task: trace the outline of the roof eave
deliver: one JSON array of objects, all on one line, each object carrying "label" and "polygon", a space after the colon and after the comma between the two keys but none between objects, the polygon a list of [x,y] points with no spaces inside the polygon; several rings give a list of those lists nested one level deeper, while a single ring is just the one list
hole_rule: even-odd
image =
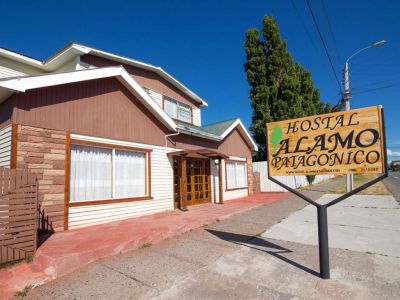
[{"label": "roof eave", "polygon": [[258,151],[258,147],[246,129],[244,125],[241,121],[240,119],[237,119],[221,136],[222,139],[226,138],[227,135],[231,132],[239,125],[245,134],[245,136],[253,147],[253,151]]},{"label": "roof eave", "polygon": [[156,117],[160,121],[170,130],[177,132],[177,126],[173,120],[157,105],[143,89],[128,73],[123,67],[119,66],[117,67],[111,67],[91,69],[60,73],[55,73],[23,77],[0,81],[0,89],[7,89],[16,92],[24,92],[27,90],[70,83],[85,81],[102,78],[115,77],[120,80],[122,84],[150,110]]}]

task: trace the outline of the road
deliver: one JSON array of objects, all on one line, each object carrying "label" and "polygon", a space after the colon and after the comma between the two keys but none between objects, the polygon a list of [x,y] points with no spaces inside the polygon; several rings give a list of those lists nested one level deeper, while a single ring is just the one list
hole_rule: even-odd
[{"label": "road", "polygon": [[398,202],[400,202],[400,172],[392,172],[388,175],[390,176],[383,181],[388,190],[391,192]]},{"label": "road", "polygon": [[[397,299],[400,292],[400,258],[364,250],[353,251],[337,248],[330,248],[331,270],[332,280],[323,280],[318,277],[318,247],[314,244],[284,240],[283,235],[274,239],[263,236],[263,232],[276,226],[303,210],[307,203],[295,197],[290,197],[285,200],[275,202],[187,233],[150,247],[98,261],[73,273],[36,288],[28,294],[28,299],[196,299]],[[381,227],[393,226],[390,219],[383,215],[379,220]],[[315,190],[304,192],[314,199],[322,196],[323,192]],[[326,191],[333,184],[337,184],[336,180],[318,188]],[[357,243],[369,243],[368,239],[356,238]],[[348,230],[360,228],[349,223]],[[365,214],[361,219],[365,221]]]}]

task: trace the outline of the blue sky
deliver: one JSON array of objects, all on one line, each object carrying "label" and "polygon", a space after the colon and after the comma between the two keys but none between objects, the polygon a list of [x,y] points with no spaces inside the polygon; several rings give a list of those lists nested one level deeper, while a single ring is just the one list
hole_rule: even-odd
[{"label": "blue sky", "polygon": [[[288,41],[288,48],[295,59],[311,71],[315,86],[321,90],[321,99],[333,104],[339,100],[339,88],[324,52],[305,2],[301,0],[294,0],[298,14],[289,0],[209,1],[179,1],[175,0],[153,1],[75,1],[1,1],[0,11],[5,12],[0,19],[0,46],[21,52],[39,59],[44,59],[69,41],[74,41],[157,65],[162,67],[209,102],[209,107],[203,110],[203,124],[239,116],[248,127],[252,118],[248,97],[248,86],[243,68],[245,57],[243,45],[246,28],[261,27],[262,16],[274,15],[279,24],[282,37]],[[400,159],[400,51],[400,20],[398,16],[400,2],[387,0],[353,1],[337,0],[333,1],[309,0],[312,6],[331,55],[337,75],[341,78],[343,64],[346,58],[359,49],[377,40],[384,39],[388,41],[384,46],[367,50],[350,61],[350,85],[354,92],[351,102],[353,108],[382,104],[385,110],[389,159]]]}]

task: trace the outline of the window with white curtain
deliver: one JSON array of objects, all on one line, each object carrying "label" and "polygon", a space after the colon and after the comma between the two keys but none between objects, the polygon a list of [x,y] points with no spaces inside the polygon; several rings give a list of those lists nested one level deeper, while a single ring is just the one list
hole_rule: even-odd
[{"label": "window with white curtain", "polygon": [[164,100],[164,110],[171,118],[185,122],[190,123],[192,123],[192,108],[188,105],[182,103],[173,99],[172,99],[165,97]]},{"label": "window with white curtain", "polygon": [[229,161],[227,162],[226,163],[226,179],[227,189],[247,188],[247,182],[246,169],[245,162],[235,161]]},{"label": "window with white curtain", "polygon": [[70,202],[75,202],[101,200],[142,197],[147,195],[146,187],[148,186],[146,182],[148,180],[146,171],[147,157],[147,153],[145,152],[104,148],[81,145],[71,145],[70,174]]}]

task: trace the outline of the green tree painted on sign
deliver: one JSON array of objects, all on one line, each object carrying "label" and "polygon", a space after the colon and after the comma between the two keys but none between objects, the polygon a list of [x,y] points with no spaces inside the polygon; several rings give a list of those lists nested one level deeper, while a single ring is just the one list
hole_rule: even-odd
[{"label": "green tree painted on sign", "polygon": [[277,147],[281,140],[283,135],[281,127],[277,125],[275,125],[271,132],[270,141],[273,146],[273,154],[275,154],[277,150]]},{"label": "green tree painted on sign", "polygon": [[318,89],[315,88],[311,78],[311,74],[298,63],[293,60],[291,55],[286,48],[286,41],[281,39],[278,26],[274,18],[269,16],[264,16],[261,37],[259,30],[254,28],[247,30],[244,46],[246,54],[246,62],[244,66],[247,76],[247,80],[250,86],[250,103],[253,110],[252,117],[252,123],[250,129],[256,142],[259,146],[259,150],[253,157],[254,161],[266,159],[266,122],[277,121],[331,112],[332,108],[327,104],[320,101],[320,95]]}]

